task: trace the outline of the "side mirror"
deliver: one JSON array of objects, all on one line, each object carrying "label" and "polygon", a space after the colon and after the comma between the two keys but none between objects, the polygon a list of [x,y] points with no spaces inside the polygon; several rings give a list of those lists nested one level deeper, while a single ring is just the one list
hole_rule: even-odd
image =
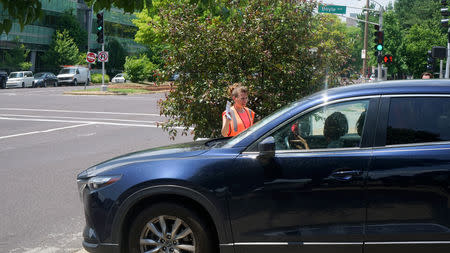
[{"label": "side mirror", "polygon": [[258,146],[259,156],[262,157],[267,157],[269,158],[274,156],[275,154],[275,141],[273,137],[271,136],[269,136],[259,143]]}]

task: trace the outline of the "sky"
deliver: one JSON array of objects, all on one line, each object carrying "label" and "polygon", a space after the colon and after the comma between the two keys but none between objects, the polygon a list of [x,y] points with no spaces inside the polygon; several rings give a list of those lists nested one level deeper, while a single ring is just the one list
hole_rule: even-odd
[{"label": "sky", "polygon": [[[362,9],[358,9],[350,8],[351,7],[357,7],[361,8],[366,6],[366,0],[319,0],[319,2],[321,1],[325,4],[331,4],[336,5],[347,6],[347,14],[345,15],[349,15],[349,13],[361,13]],[[376,2],[377,2],[385,7],[387,7],[388,3],[390,2],[394,3],[394,0],[376,0]]]}]

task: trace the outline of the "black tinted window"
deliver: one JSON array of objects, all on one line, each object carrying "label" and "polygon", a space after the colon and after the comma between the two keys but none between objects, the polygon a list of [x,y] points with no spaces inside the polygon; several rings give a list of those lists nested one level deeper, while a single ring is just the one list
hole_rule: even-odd
[{"label": "black tinted window", "polygon": [[450,98],[425,97],[423,98],[392,98],[389,111],[386,145],[433,142],[450,140]]}]

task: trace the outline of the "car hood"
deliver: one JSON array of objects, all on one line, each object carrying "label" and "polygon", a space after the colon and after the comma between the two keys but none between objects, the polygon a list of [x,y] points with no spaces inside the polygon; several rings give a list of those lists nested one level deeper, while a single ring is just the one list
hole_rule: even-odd
[{"label": "car hood", "polygon": [[117,157],[94,166],[84,171],[78,175],[78,178],[87,178],[95,176],[108,171],[112,169],[133,163],[150,162],[148,161],[167,159],[176,159],[197,156],[209,150],[211,148],[207,145],[208,139],[203,141],[199,141],[154,148],[137,152],[132,153]]}]

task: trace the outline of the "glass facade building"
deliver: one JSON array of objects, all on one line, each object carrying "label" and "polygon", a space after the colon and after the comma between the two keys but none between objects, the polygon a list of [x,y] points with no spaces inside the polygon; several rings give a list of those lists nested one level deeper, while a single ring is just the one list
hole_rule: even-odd
[{"label": "glass facade building", "polygon": [[[10,49],[16,46],[15,40],[23,44],[30,50],[29,59],[33,63],[32,71],[39,62],[39,56],[48,49],[52,41],[52,37],[55,33],[56,21],[63,13],[69,11],[76,16],[82,27],[88,32],[90,23],[93,29],[91,30],[89,48],[94,49],[98,49],[102,46],[96,42],[97,36],[95,33],[96,17],[95,13],[91,14],[91,9],[85,4],[83,0],[41,0],[42,6],[42,17],[32,24],[26,26],[21,30],[19,23],[13,21],[12,28],[8,34],[4,33],[0,34],[0,51]],[[131,21],[136,17],[132,14],[125,14],[122,10],[112,7],[109,11],[105,11],[104,17],[105,29],[105,43],[112,39],[118,40],[130,56],[145,49],[145,47],[135,42],[134,37],[137,31],[137,27]],[[8,16],[7,12],[0,3],[0,19],[4,16]],[[89,22],[90,17],[92,17],[92,22]],[[0,61],[2,61],[0,53]]]}]

